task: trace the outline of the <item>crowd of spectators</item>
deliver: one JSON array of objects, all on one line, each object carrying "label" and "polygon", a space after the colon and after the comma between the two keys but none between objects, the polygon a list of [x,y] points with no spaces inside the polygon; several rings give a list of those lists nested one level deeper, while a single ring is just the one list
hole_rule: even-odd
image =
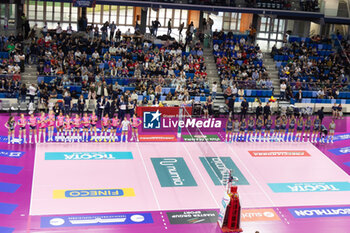
[{"label": "crowd of spectators", "polygon": [[[81,94],[88,99],[99,99],[106,95],[113,100],[122,94],[131,95],[133,91],[137,95],[147,96],[152,101],[159,101],[162,95],[166,95],[165,100],[189,100],[195,96],[205,96],[205,89],[209,88],[202,48],[199,42],[192,41],[185,43],[167,40],[163,45],[156,44],[130,33],[123,35],[117,34],[107,37],[106,28],[108,24],[100,29],[102,33],[89,34],[89,26],[87,30],[88,36],[76,36],[68,34],[53,32],[44,32],[42,37],[32,39],[30,46],[30,61],[37,64],[37,75],[45,78],[39,78],[38,89],[41,100],[46,106],[50,98],[65,97],[69,95],[73,98],[77,98]],[[162,88],[171,88],[175,91],[162,92]],[[132,87],[131,91],[122,93],[125,87]]]},{"label": "crowd of spectators", "polygon": [[278,49],[275,46],[272,50],[273,57],[278,60],[282,57],[282,62],[279,68],[279,73],[281,84],[281,99],[288,99],[293,98],[293,90],[298,92],[298,100],[303,91],[317,91],[317,98],[337,99],[340,91],[348,89],[348,61],[342,57],[341,53],[334,51],[332,45],[332,41],[328,38],[317,36],[313,36],[315,37],[299,39],[301,38],[289,38],[289,43],[284,43],[282,47]]},{"label": "crowd of spectators", "polygon": [[219,75],[221,82],[221,86],[224,91],[225,98],[233,96],[237,96],[244,97],[244,89],[271,89],[273,88],[271,79],[269,78],[268,73],[262,61],[263,59],[263,55],[258,44],[255,45],[249,41],[247,36],[240,35],[235,35],[231,32],[226,33],[217,31],[213,33],[213,44],[214,55]]}]

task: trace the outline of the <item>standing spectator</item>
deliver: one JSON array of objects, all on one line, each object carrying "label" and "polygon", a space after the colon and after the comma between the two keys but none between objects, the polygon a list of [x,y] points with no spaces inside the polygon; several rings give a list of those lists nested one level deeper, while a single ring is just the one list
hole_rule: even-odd
[{"label": "standing spectator", "polygon": [[104,96],[100,96],[97,101],[97,115],[99,119],[101,119],[105,105],[106,103],[105,104],[105,100]]},{"label": "standing spectator", "polygon": [[30,98],[30,103],[34,103],[34,99],[37,91],[37,89],[34,84],[31,84],[28,89],[29,94],[28,92],[28,94]]},{"label": "standing spectator", "polygon": [[67,30],[66,31],[67,35],[72,35],[73,31],[71,24],[70,22],[68,26],[67,25]]},{"label": "standing spectator", "polygon": [[27,91],[26,84],[23,83],[20,89],[20,102],[25,102],[26,100]]},{"label": "standing spectator", "polygon": [[321,125],[324,118],[324,107],[320,107],[322,108],[318,110],[317,113],[318,116],[320,120],[320,123]]},{"label": "standing spectator", "polygon": [[240,119],[242,122],[243,117],[246,118],[246,116],[248,109],[248,103],[246,99],[244,98],[242,102],[241,103],[241,115]]},{"label": "standing spectator", "polygon": [[283,81],[280,85],[280,100],[285,100],[285,94],[287,86],[286,85],[285,81]]},{"label": "standing spectator", "polygon": [[263,113],[263,108],[261,102],[260,102],[256,109],[256,119],[258,119]]},{"label": "standing spectator", "polygon": [[182,22],[179,27],[178,29],[179,31],[179,36],[182,37],[182,31],[184,28],[184,22]]},{"label": "standing spectator", "polygon": [[206,103],[206,104],[208,108],[209,117],[211,117],[213,114],[213,102],[211,96],[208,96]]},{"label": "standing spectator", "polygon": [[214,82],[212,85],[212,97],[214,101],[216,99],[217,89],[217,82]]},{"label": "standing spectator", "polygon": [[228,104],[229,114],[229,118],[230,116],[233,120],[234,116],[234,108],[236,97],[234,96],[231,97],[233,98],[229,98],[228,101],[227,106]]},{"label": "standing spectator", "polygon": [[81,94],[79,98],[77,103],[78,105],[78,111],[81,116],[82,118],[83,116],[85,104],[85,100],[83,94]]},{"label": "standing spectator", "polygon": [[168,28],[167,35],[170,36],[171,34],[172,29],[171,28],[172,22],[170,18],[168,21],[168,23],[167,30]]},{"label": "standing spectator", "polygon": [[112,42],[112,38],[113,39],[116,28],[116,26],[113,20],[112,22],[109,26],[110,32],[110,39]]},{"label": "standing spectator", "polygon": [[56,31],[57,38],[60,34],[61,36],[62,30],[62,28],[59,21],[57,24]]},{"label": "standing spectator", "polygon": [[71,109],[72,105],[72,99],[71,95],[69,91],[67,91],[65,96],[63,97],[64,105],[64,115],[70,114]]},{"label": "standing spectator", "polygon": [[157,17],[155,21],[153,21],[153,30],[154,36],[157,36],[157,32],[159,27],[161,27],[161,25],[159,21],[158,22],[158,18]]},{"label": "standing spectator", "polygon": [[267,117],[271,115],[271,111],[270,102],[267,102],[265,106],[264,107],[263,111],[264,117],[264,121],[267,119],[269,118]]},{"label": "standing spectator", "polygon": [[302,91],[300,88],[298,92],[295,96],[295,98],[298,103],[301,103],[302,99]]}]

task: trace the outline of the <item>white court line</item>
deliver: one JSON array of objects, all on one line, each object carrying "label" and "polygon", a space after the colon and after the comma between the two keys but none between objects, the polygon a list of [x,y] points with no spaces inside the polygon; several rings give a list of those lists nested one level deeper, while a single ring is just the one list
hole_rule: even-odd
[{"label": "white court line", "polygon": [[140,144],[136,143],[137,148],[142,161],[142,163],[145,169],[147,176],[149,182],[152,190],[152,192],[154,196],[158,209],[159,210],[161,210],[160,205],[158,201],[158,199],[152,183],[151,180],[148,170],[145,164],[145,161],[144,161],[142,153],[139,147],[139,145]]},{"label": "white court line", "polygon": [[35,177],[36,177],[35,175],[36,167],[37,153],[38,149],[37,151],[37,144],[35,144],[34,158],[33,171],[32,184],[30,198],[29,215],[32,215],[32,204],[33,200],[34,186]]},{"label": "white court line", "polygon": [[234,151],[235,150],[233,150],[231,145],[228,145],[228,146],[231,151],[244,167],[245,169],[253,179],[258,186],[267,198],[271,203],[273,206],[274,207],[276,206],[272,199],[270,197],[259,183],[255,177],[243,162],[240,158]]},{"label": "white court line", "polygon": [[192,162],[196,168],[196,169],[205,185],[209,192],[211,196],[219,208],[219,205],[210,189],[208,185],[205,181],[205,180],[200,171],[198,167],[194,161],[191,155],[186,147],[184,143],[181,143],[185,149],[187,154],[189,155]]}]

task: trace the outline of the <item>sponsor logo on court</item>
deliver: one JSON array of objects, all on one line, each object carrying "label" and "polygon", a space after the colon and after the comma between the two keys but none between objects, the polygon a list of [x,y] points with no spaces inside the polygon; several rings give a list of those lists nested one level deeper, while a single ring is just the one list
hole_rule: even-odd
[{"label": "sponsor logo on court", "polygon": [[347,133],[343,134],[339,134],[334,136],[334,141],[339,141],[346,140],[350,139],[350,133]]},{"label": "sponsor logo on court", "polygon": [[[6,136],[0,136],[0,142],[2,142],[7,143],[8,141],[8,137]],[[12,139],[15,144],[19,144],[21,141],[18,137],[14,137],[16,138]]]},{"label": "sponsor logo on court", "polygon": [[53,193],[53,198],[55,199],[86,198],[93,198],[114,197],[126,197],[135,196],[134,189],[132,188],[121,188],[117,189],[103,189],[83,190],[54,190]]},{"label": "sponsor logo on court", "polygon": [[246,222],[263,221],[280,221],[280,219],[279,217],[273,209],[269,208],[267,209],[242,209],[241,214],[241,220]]},{"label": "sponsor logo on court", "polygon": [[268,185],[274,193],[293,193],[312,192],[329,192],[346,191],[350,191],[350,183],[348,182],[304,182],[300,183],[269,183]]},{"label": "sponsor logo on court", "polygon": [[111,225],[134,224],[148,224],[153,223],[153,219],[151,213],[129,213],[125,214],[112,214],[108,215],[104,214],[98,215],[91,215],[69,216],[63,216],[45,217],[41,217],[41,228],[67,227],[74,227],[106,225]]},{"label": "sponsor logo on court", "polygon": [[182,157],[169,157],[167,158],[151,158],[152,163],[157,175],[158,179],[160,183],[161,187],[170,187],[193,186],[198,186],[190,171],[185,161]]},{"label": "sponsor logo on court", "polygon": [[207,141],[221,141],[221,140],[218,135],[182,135],[183,140],[186,141],[193,141],[191,142],[195,141],[197,142],[200,141],[198,142]]},{"label": "sponsor logo on court", "polygon": [[250,155],[254,157],[303,157],[310,156],[310,155],[307,151],[301,150],[285,151],[287,150],[278,150],[276,151],[249,151]]},{"label": "sponsor logo on court", "polygon": [[0,156],[3,157],[19,158],[23,156],[26,153],[21,151],[17,151],[7,150],[1,149],[0,152]]},{"label": "sponsor logo on court", "polygon": [[170,224],[191,224],[210,223],[214,223],[217,221],[218,215],[217,211],[211,210],[213,211],[192,211],[172,212],[167,212],[167,216],[169,220]]},{"label": "sponsor logo on court", "polygon": [[249,183],[240,170],[232,160],[230,157],[200,157],[200,160],[210,177],[215,185],[226,185],[228,181],[229,177],[229,170],[231,170],[231,175],[237,179],[234,183],[234,184],[239,185],[249,185]]},{"label": "sponsor logo on court", "polygon": [[172,142],[177,141],[177,139],[175,135],[139,135],[139,141],[142,142]]},{"label": "sponsor logo on court", "polygon": [[336,155],[339,155],[350,154],[350,147],[343,147],[341,148],[329,149],[328,151]]},{"label": "sponsor logo on court", "polygon": [[129,159],[133,159],[133,157],[132,152],[45,152],[45,160],[110,160]]},{"label": "sponsor logo on court", "polygon": [[350,206],[346,207],[331,207],[311,208],[294,208],[288,209],[291,214],[296,218],[309,218],[328,217],[350,217]]},{"label": "sponsor logo on court", "polygon": [[197,118],[185,118],[182,120],[171,118],[162,118],[159,110],[155,112],[144,112],[143,115],[143,128],[146,129],[166,129],[179,128],[177,127],[184,128],[206,128],[217,129],[222,128],[222,121],[214,118],[203,119]]}]

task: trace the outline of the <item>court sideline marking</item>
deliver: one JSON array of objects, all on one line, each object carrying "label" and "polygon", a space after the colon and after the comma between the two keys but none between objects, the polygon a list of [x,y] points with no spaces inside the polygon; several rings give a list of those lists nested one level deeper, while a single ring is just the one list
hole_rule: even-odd
[{"label": "court sideline marking", "polygon": [[186,152],[190,157],[191,160],[200,176],[204,183],[206,187],[214,201],[217,205],[218,209],[220,205],[219,205],[210,189],[204,178],[199,169],[197,165],[194,161],[192,157],[184,143],[181,143],[184,148],[185,148]]},{"label": "court sideline marking", "polygon": [[35,185],[34,187],[36,169],[36,165],[38,157],[37,155],[38,153],[38,146],[36,142],[35,147],[34,157],[33,172],[32,182],[31,193],[30,202],[29,211],[29,215],[32,215],[32,204],[34,196],[33,197],[34,191],[34,189]]},{"label": "court sideline marking", "polygon": [[259,183],[255,177],[243,162],[235,152],[232,148],[232,145],[227,145],[231,151],[240,162],[245,169],[253,179],[257,185],[261,190],[274,207],[276,207],[275,203],[273,201],[263,188]]},{"label": "court sideline marking", "polygon": [[143,157],[142,153],[139,146],[139,143],[136,143],[137,148],[140,156],[141,158],[142,163],[146,172],[148,180],[150,184],[152,191],[154,197],[159,211],[160,209],[161,211],[160,205],[158,201],[158,199],[152,183],[151,180],[149,173],[144,160]]}]

